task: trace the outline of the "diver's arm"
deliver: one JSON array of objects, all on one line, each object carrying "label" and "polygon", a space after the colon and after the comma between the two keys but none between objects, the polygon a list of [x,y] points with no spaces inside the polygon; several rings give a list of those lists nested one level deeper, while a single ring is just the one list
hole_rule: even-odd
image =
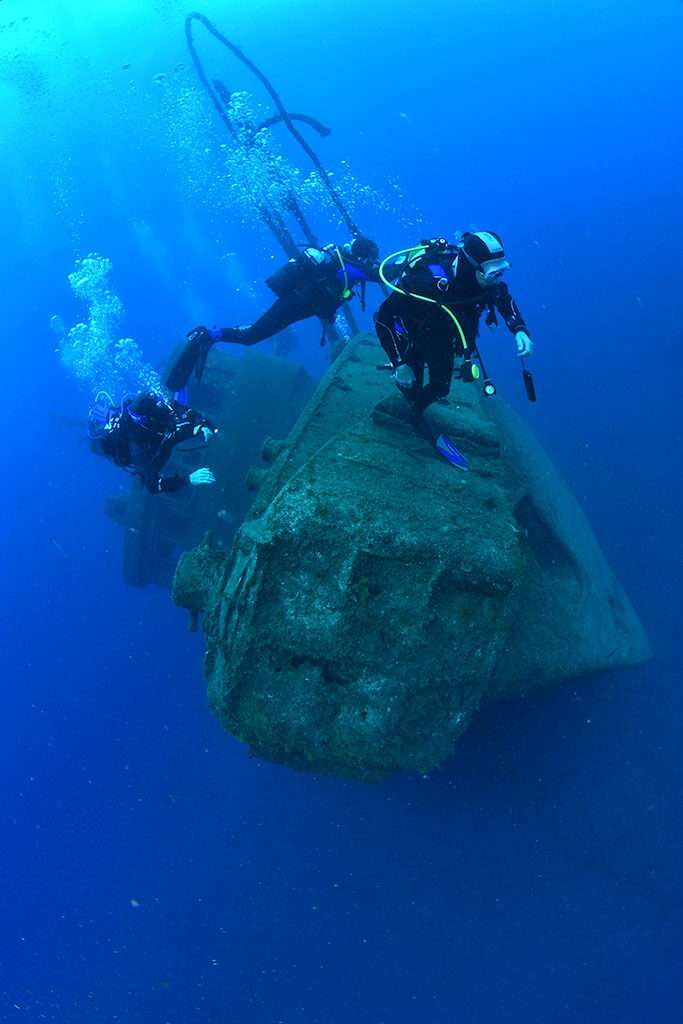
[{"label": "diver's arm", "polygon": [[193,417],[188,417],[176,423],[173,434],[166,440],[163,447],[166,459],[169,458],[172,450],[175,446],[191,439],[195,432],[195,426],[199,425],[198,420]]},{"label": "diver's arm", "polygon": [[[383,281],[379,272],[380,264],[368,265],[362,269],[367,282],[382,285]],[[403,272],[406,267],[393,263],[388,263],[384,268],[382,272],[385,278],[390,281],[397,279]]]},{"label": "diver's arm", "polygon": [[167,437],[162,444],[156,459],[147,472],[141,475],[150,493],[169,493],[177,491],[189,484],[193,484],[193,474],[186,475],[176,474],[172,476],[161,476],[161,469],[169,459],[174,447],[197,436],[200,431],[205,442],[209,439],[204,430],[213,434],[218,431],[211,423],[195,410],[189,408],[179,407],[177,411],[178,417],[173,434]]},{"label": "diver's arm", "polygon": [[522,331],[528,334],[529,332],[519,308],[510,293],[508,287],[505,283],[501,283],[495,286],[494,303],[500,312],[508,328],[513,334]]},{"label": "diver's arm", "polygon": [[[388,262],[383,266],[382,273],[383,277],[390,281],[395,281],[407,270],[407,262],[404,256],[401,259],[393,262]],[[379,263],[372,267],[372,269],[367,271],[368,280],[372,283],[383,284],[383,279],[379,272],[380,266],[383,264]]]},{"label": "diver's arm", "polygon": [[506,284],[500,283],[496,288],[495,304],[502,314],[509,329],[515,336],[517,354],[521,359],[533,355],[534,345],[520,311],[515,301],[510,294]]},{"label": "diver's arm", "polygon": [[180,474],[175,474],[171,476],[163,476],[162,471],[171,456],[173,448],[182,438],[177,438],[175,434],[166,436],[153,460],[148,465],[140,467],[138,473],[149,492],[153,494],[176,492],[188,484],[188,477]]},{"label": "diver's arm", "polygon": [[218,432],[214,424],[201,413],[196,410],[173,403],[176,414],[176,422],[173,434],[167,443],[169,457],[172,447],[202,433],[207,440],[207,434],[214,434]]},{"label": "diver's arm", "polygon": [[187,485],[189,481],[189,477],[178,474],[165,477],[159,475],[153,466],[148,473],[140,475],[147,490],[152,494],[167,493],[171,493],[179,490]]},{"label": "diver's arm", "polygon": [[215,477],[212,471],[206,466],[194,471],[187,476],[177,474],[171,477],[158,477],[155,482],[151,478],[147,484],[151,493],[171,493],[179,490],[188,485],[195,486],[211,484],[215,483]]},{"label": "diver's arm", "polygon": [[177,474],[170,477],[159,477],[157,483],[157,490],[153,493],[169,493],[177,491],[188,485],[189,481],[188,477]]}]

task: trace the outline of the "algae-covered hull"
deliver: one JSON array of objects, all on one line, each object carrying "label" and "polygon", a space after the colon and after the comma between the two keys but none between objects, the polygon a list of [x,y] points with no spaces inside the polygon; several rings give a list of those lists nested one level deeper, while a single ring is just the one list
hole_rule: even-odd
[{"label": "algae-covered hull", "polygon": [[249,745],[257,756],[312,770],[373,779],[401,769],[425,771],[445,760],[483,699],[647,659],[648,641],[630,604],[610,570],[580,508],[536,442],[499,400],[486,399],[476,385],[455,384],[449,404],[429,411],[434,423],[454,438],[470,464],[468,473],[450,466],[413,427],[387,376],[376,368],[380,352],[374,340],[361,336],[348,346],[328,372],[284,445],[268,448],[275,459],[228,556],[205,545],[181,558],[175,581],[175,600],[195,612],[203,610],[207,647],[205,665],[211,706],[225,727]]}]

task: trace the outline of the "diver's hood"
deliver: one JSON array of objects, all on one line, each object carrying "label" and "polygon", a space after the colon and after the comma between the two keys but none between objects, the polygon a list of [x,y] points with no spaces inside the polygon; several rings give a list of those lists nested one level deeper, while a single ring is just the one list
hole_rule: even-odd
[{"label": "diver's hood", "polygon": [[341,249],[345,259],[362,267],[375,266],[379,261],[380,254],[378,245],[371,239],[360,236],[344,244]]}]

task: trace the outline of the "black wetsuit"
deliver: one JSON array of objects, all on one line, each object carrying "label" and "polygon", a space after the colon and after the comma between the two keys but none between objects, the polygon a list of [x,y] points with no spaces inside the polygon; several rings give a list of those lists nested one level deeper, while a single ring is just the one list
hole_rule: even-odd
[{"label": "black wetsuit", "polygon": [[250,346],[270,338],[295,323],[315,316],[326,322],[333,322],[340,303],[316,288],[312,287],[308,289],[299,289],[281,296],[250,326],[235,328],[225,328],[221,330],[220,341],[236,343]]},{"label": "black wetsuit", "polygon": [[[419,412],[436,400],[448,395],[454,370],[454,358],[466,354],[453,319],[438,305],[395,292],[386,299],[375,316],[375,327],[380,342],[393,366],[408,365],[415,375],[416,383],[411,389],[401,389]],[[451,309],[461,325],[470,353],[476,345],[481,314],[487,309],[487,322],[497,323],[496,310],[500,313],[511,332],[527,331],[523,318],[505,283],[500,281],[486,287],[479,286],[472,266],[453,252],[427,254],[411,263],[396,283],[405,291],[426,296]],[[424,384],[425,366],[429,369],[429,382]]]},{"label": "black wetsuit", "polygon": [[297,260],[291,260],[282,270],[284,274],[279,282],[280,274],[275,274],[266,282],[279,297],[262,316],[249,327],[222,329],[220,340],[248,345],[255,344],[270,337],[296,322],[312,317],[317,317],[324,321],[333,322],[340,306],[353,296],[353,286],[372,280],[379,281],[375,267],[350,261],[348,255],[332,245],[323,250],[307,248]]},{"label": "black wetsuit", "polygon": [[207,354],[212,344],[219,341],[250,346],[272,337],[297,322],[316,316],[326,323],[332,323],[340,306],[354,296],[354,287],[360,284],[363,301],[365,283],[369,281],[380,283],[376,264],[352,261],[346,253],[334,246],[321,250],[308,248],[295,260],[291,260],[266,282],[278,297],[265,313],[250,326],[222,328],[218,331],[199,328],[192,332],[186,345],[169,372],[166,385],[173,391],[183,389],[194,371],[200,377]]},{"label": "black wetsuit", "polygon": [[161,395],[145,393],[125,402],[119,412],[109,420],[101,450],[119,466],[140,477],[144,484],[151,493],[156,493],[176,491],[189,483],[189,476],[176,475],[164,477],[160,473],[177,445],[192,438],[197,427],[207,427],[213,431],[213,425],[197,412],[174,401],[166,401]]}]

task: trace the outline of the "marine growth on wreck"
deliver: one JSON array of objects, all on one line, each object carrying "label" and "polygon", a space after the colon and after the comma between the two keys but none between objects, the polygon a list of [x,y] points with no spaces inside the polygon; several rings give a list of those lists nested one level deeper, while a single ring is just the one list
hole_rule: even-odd
[{"label": "marine growth on wreck", "polygon": [[400,770],[425,772],[444,761],[484,700],[640,662],[649,656],[648,640],[629,601],[611,571],[578,504],[531,433],[499,398],[491,402],[476,386],[455,383],[449,401],[428,413],[439,428],[457,438],[470,470],[462,473],[443,460],[414,428],[401,397],[390,395],[386,375],[378,371],[376,340],[360,334],[338,356],[286,440],[268,443],[263,453],[272,463],[229,552],[213,548],[211,537],[181,558],[174,578],[174,600],[195,618],[202,612],[206,646],[204,667],[211,707],[224,727],[247,744],[256,756],[302,769],[373,780]]}]

